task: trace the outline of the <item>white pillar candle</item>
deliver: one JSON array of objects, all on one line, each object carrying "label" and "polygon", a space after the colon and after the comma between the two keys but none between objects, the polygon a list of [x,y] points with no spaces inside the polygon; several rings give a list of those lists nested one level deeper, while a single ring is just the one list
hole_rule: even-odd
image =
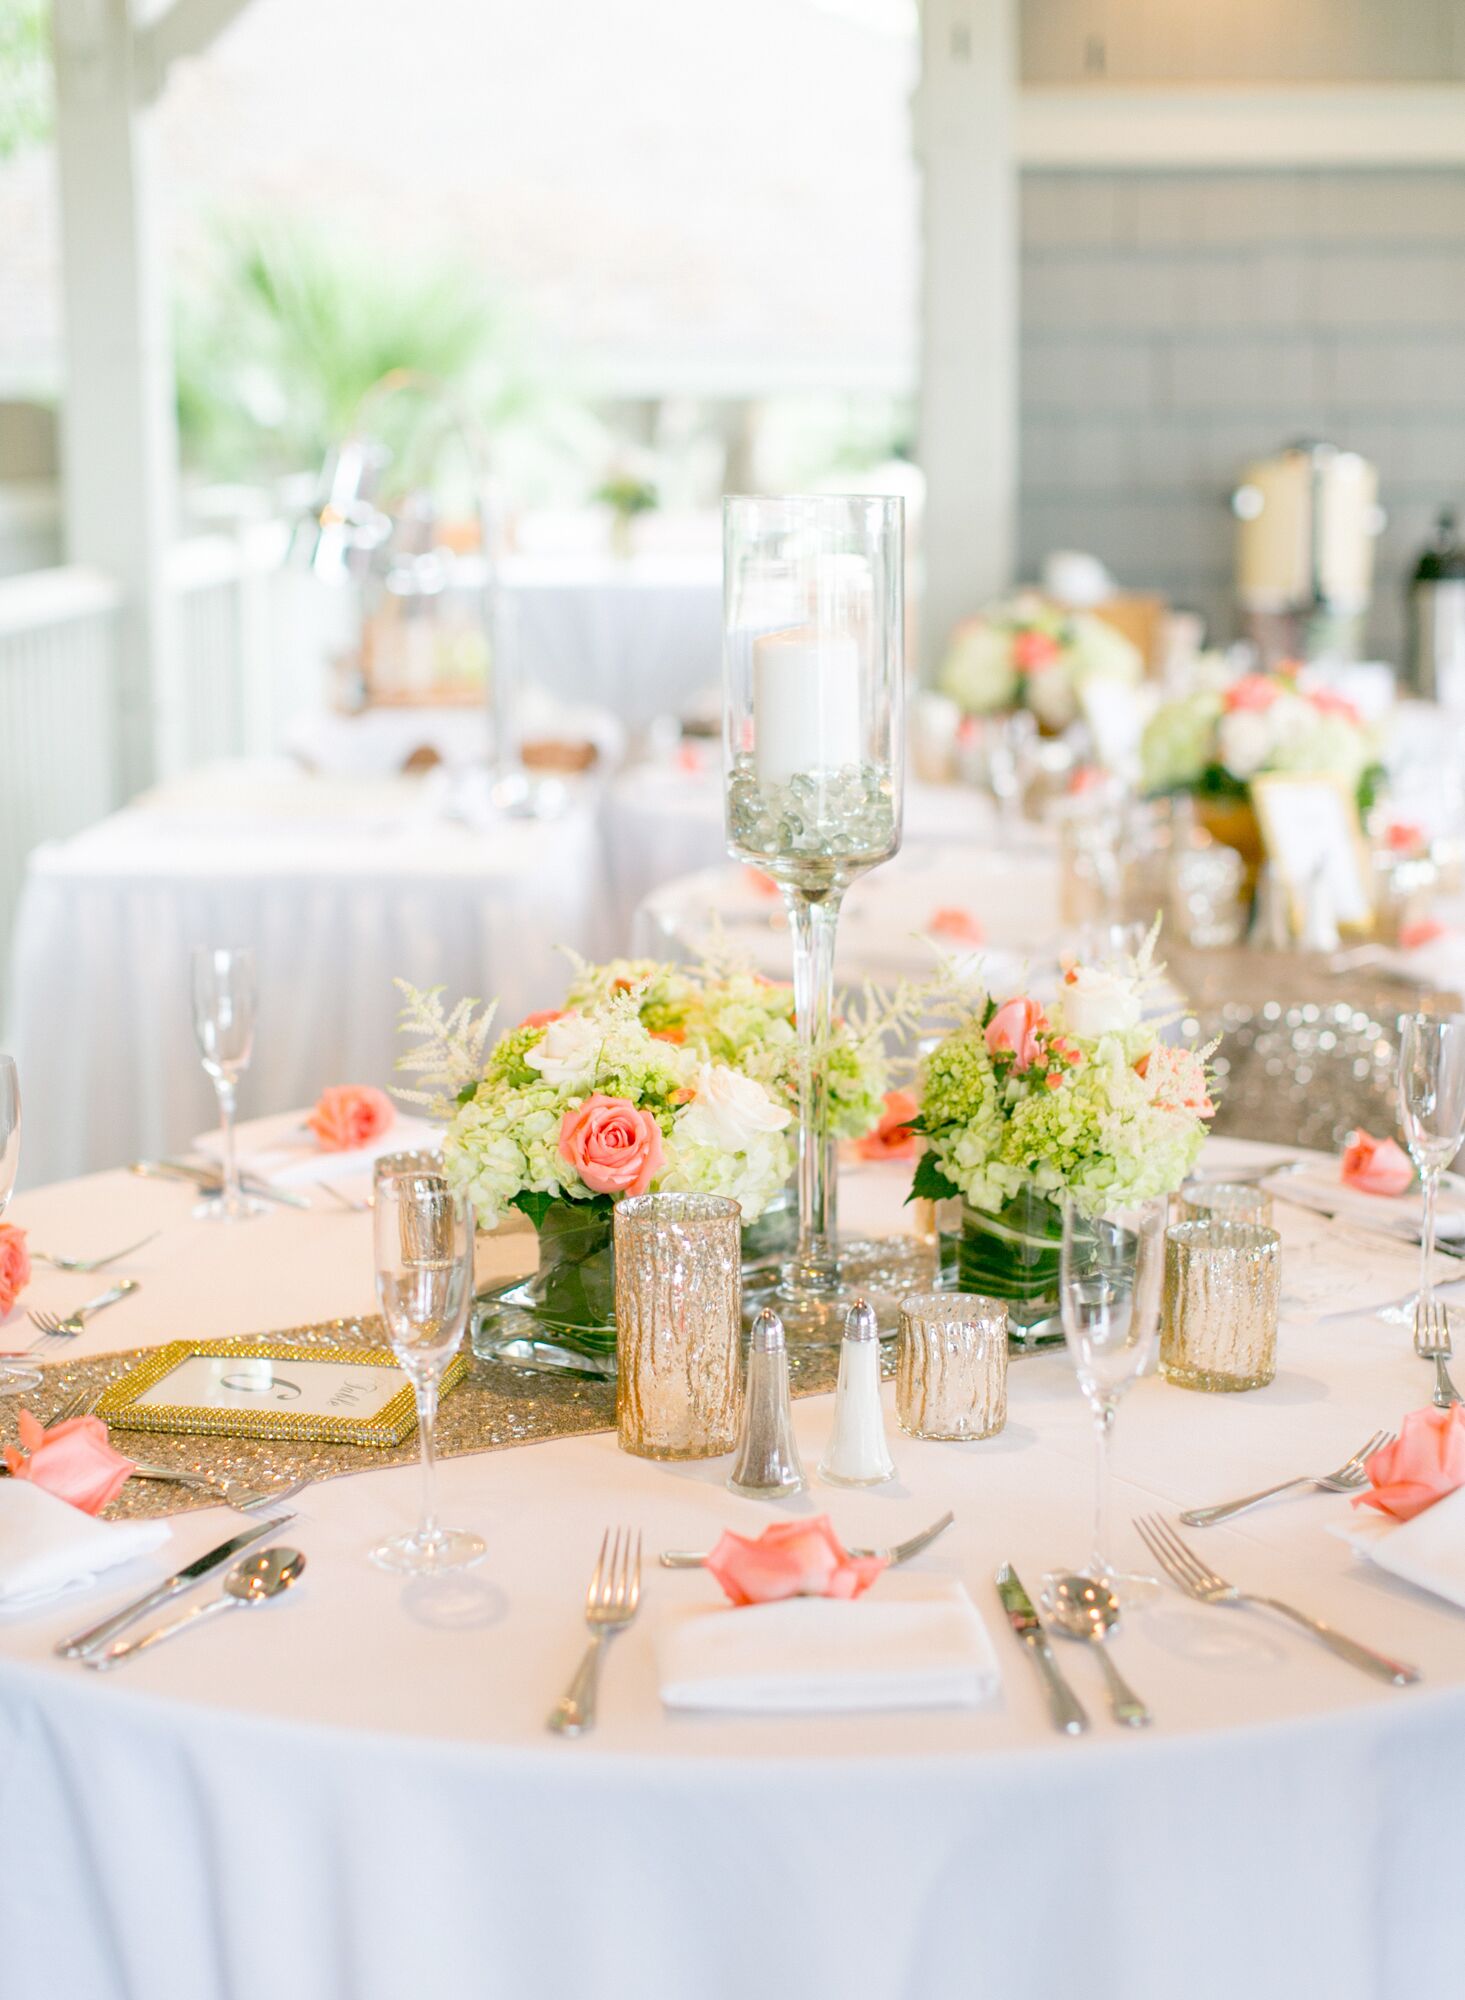
[{"label": "white pillar candle", "polygon": [[863,753],[859,649],[853,636],[818,637],[807,627],[767,634],[755,641],[753,653],[753,708],[755,728],[755,766],[760,785],[784,785],[796,774],[861,764]]}]

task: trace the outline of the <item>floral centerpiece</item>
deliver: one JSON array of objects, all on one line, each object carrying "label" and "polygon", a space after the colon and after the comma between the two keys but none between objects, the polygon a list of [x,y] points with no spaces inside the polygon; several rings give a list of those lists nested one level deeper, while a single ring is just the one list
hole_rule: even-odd
[{"label": "floral centerpiece", "polygon": [[969,715],[983,715],[1025,708],[1032,712],[1042,729],[1057,735],[1079,717],[1084,687],[1093,680],[1109,680],[1135,687],[1143,677],[1142,655],[1124,635],[1090,612],[1065,610],[1030,592],[992,604],[954,629],[939,676],[940,687]]},{"label": "floral centerpiece", "polygon": [[927,1146],[917,1166],[911,1196],[962,1202],[962,1229],[955,1253],[959,1288],[1006,1300],[1015,1338],[1056,1318],[1063,1198],[1090,1210],[1171,1193],[1188,1177],[1213,1114],[1205,1052],[1169,1045],[1160,1038],[1166,1020],[1147,1016],[1147,1003],[1160,979],[1152,932],[1137,957],[1101,966],[1072,965],[1064,974],[1058,999],[1047,1009],[1028,995],[963,997],[957,1024],[930,1053],[923,1067],[917,1127]]},{"label": "floral centerpiece", "polygon": [[428,1087],[399,1093],[449,1118],[443,1155],[450,1180],[469,1194],[480,1228],[492,1229],[510,1208],[527,1215],[539,1234],[539,1269],[533,1277],[496,1295],[500,1303],[529,1314],[563,1346],[582,1353],[608,1355],[614,1351],[613,1206],[624,1196],[671,1190],[731,1196],[751,1222],[780,1194],[790,1174],[789,1111],[756,1079],[651,1030],[640,1015],[645,995],[635,986],[585,1006],[529,1019],[499,1036],[485,1056],[494,1009],[476,1017],[469,1001],[444,1017],[439,992],[422,995],[405,986],[404,1030],[418,1046],[400,1062]]},{"label": "floral centerpiece", "polygon": [[1354,790],[1362,810],[1371,805],[1381,774],[1377,741],[1353,704],[1325,687],[1304,684],[1297,666],[1288,666],[1271,673],[1248,673],[1225,684],[1217,674],[1183,698],[1163,704],[1147,724],[1140,746],[1143,786],[1150,794],[1183,793],[1224,800],[1246,800],[1251,780],[1265,774],[1332,775]]},{"label": "floral centerpiece", "polygon": [[[653,960],[618,959],[598,966],[574,957],[574,975],[565,1004],[572,1009],[604,1005],[617,994],[635,992],[640,1019],[652,1035],[688,1048],[710,1063],[725,1065],[757,1081],[792,1112],[798,1102],[798,1049],[793,988],[786,983],[773,982],[741,965],[711,958],[689,968]],[[885,1042],[889,1030],[904,1021],[912,995],[904,986],[889,996],[869,986],[860,998],[849,1002],[834,1024],[827,1060],[830,1137],[861,1140],[880,1123],[891,1077]]]}]

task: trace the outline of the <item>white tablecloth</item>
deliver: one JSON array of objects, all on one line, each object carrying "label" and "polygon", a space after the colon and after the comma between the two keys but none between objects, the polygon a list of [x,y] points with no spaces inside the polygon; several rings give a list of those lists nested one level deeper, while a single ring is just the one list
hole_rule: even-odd
[{"label": "white tablecloth", "polygon": [[32,855],[13,942],[8,1034],[22,1074],[26,1119],[21,1172],[27,1184],[181,1146],[208,1121],[213,1098],[193,1055],[189,959],[195,944],[251,945],[259,956],[260,1004],[254,1059],[240,1096],[245,1109],[266,1113],[313,1100],[323,1086],[340,1082],[392,1083],[400,999],[392,979],[499,999],[504,1023],[559,1000],[566,976],[561,943],[594,955],[614,943],[598,845],[595,792],[587,789],[560,821],[498,822],[481,829],[442,818],[445,777],[362,784],[259,775],[226,766]]},{"label": "white tablecloth", "polygon": [[609,708],[627,728],[639,729],[659,714],[679,714],[712,689],[714,702],[721,678],[722,581],[720,556],[710,555],[639,555],[626,560],[585,555],[512,557],[503,562],[499,579],[509,603],[520,674],[526,686],[545,690],[568,702],[595,703]]},{"label": "white tablecloth", "polygon": [[[460,1584],[404,1585],[367,1567],[367,1544],[412,1520],[418,1490],[410,1467],[315,1487],[288,1533],[310,1562],[303,1584],[279,1607],[234,1616],[98,1678],[50,1655],[79,1605],[0,1623],[0,1934],[5,1991],[85,2000],[395,2000],[402,1992],[528,2000],[735,2000],[770,1989],[810,2000],[1054,2000],[1236,2000],[1455,2000],[1465,1927],[1452,1875],[1465,1782],[1465,1615],[1363,1564],[1331,1532],[1348,1503],[1320,1494],[1281,1502],[1203,1539],[1217,1565],[1423,1667],[1425,1684],[1403,1691],[1366,1679],[1298,1633],[1249,1613],[1191,1607],[1169,1592],[1120,1632],[1118,1659],[1157,1715],[1142,1737],[1107,1722],[1094,1665],[1067,1648],[1062,1661],[1097,1720],[1082,1741],[1054,1735],[1030,1666],[1002,1627],[990,1578],[1007,1557],[1028,1582],[1086,1553],[1092,1440],[1067,1360],[1060,1353],[1013,1364],[1008,1427],[994,1441],[957,1447],[893,1437],[899,1480],[867,1494],[815,1488],[789,1511],[828,1508],[848,1540],[887,1540],[954,1508],[958,1521],[919,1566],[964,1580],[992,1630],[1004,1674],[1001,1702],[981,1710],[822,1718],[667,1717],[654,1690],[651,1631],[658,1607],[708,1598],[706,1576],[647,1569],[644,1613],[609,1656],[597,1733],[574,1743],[549,1737],[542,1720],[579,1653],[581,1593],[606,1524],[639,1525],[648,1548],[708,1546],[723,1525],[756,1530],[772,1513],[724,1491],[727,1462],[662,1466],[622,1456],[609,1434],[455,1460],[442,1467],[442,1514],[485,1535],[489,1557]],[[1121,1557],[1140,1557],[1129,1516],[1223,1497],[1339,1458],[1426,1398],[1430,1380],[1399,1329],[1358,1313],[1333,1320],[1288,1310],[1275,1383],[1246,1397],[1201,1396],[1148,1379],[1125,1400],[1116,1435],[1115,1542]],[[79,1351],[275,1326],[370,1304],[369,1220],[343,1212],[277,1213],[231,1233],[188,1222],[188,1192],[111,1176],[22,1196],[13,1209],[41,1246],[84,1254],[167,1225],[129,1266],[143,1289],[89,1327]],[[1325,1225],[1282,1211],[1289,1295],[1349,1292],[1348,1246]],[[213,1510],[178,1522],[171,1547],[89,1602],[99,1611],[232,1531],[236,1518]],[[899,1181],[880,1168],[849,1177],[846,1222],[893,1216]],[[816,1463],[833,1407],[822,1397],[795,1406],[805,1463]],[[1384,1247],[1366,1252],[1382,1292],[1409,1288],[1414,1259]],[[31,1297],[67,1307],[96,1281],[41,1272]]]}]

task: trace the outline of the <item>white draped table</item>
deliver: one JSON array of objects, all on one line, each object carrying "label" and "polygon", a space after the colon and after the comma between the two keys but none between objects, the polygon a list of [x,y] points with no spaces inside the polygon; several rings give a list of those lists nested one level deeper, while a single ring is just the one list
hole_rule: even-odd
[{"label": "white draped table", "polygon": [[342,1081],[390,1085],[399,1044],[397,976],[423,988],[443,983],[450,997],[498,995],[504,1023],[561,999],[566,975],[562,943],[594,957],[613,940],[592,785],[581,788],[560,820],[464,823],[447,816],[449,779],[330,780],[230,764],[178,783],[73,838],[32,855],[13,940],[7,1032],[24,1081],[27,1126],[21,1171],[29,1184],[183,1146],[212,1115],[212,1097],[192,1050],[189,955],[196,944],[254,947],[261,993],[254,1059],[241,1093],[245,1109],[280,1111]]},{"label": "white draped table", "polygon": [[[1348,1503],[1322,1495],[1283,1501],[1203,1540],[1216,1565],[1424,1668],[1424,1685],[1403,1691],[1367,1680],[1302,1635],[1253,1615],[1162,1599],[1124,1625],[1118,1657],[1157,1715],[1147,1735],[1122,1734],[1104,1716],[1095,1664],[1068,1648],[1062,1662],[1097,1719],[1082,1741],[1054,1735],[1031,1668],[1001,1624],[990,1579],[1008,1558],[1028,1582],[1087,1553],[1092,1437],[1063,1354],[1013,1364],[1008,1427],[994,1441],[955,1447],[894,1437],[899,1479],[867,1494],[815,1488],[788,1511],[829,1510],[846,1539],[886,1541],[954,1507],[957,1522],[919,1567],[964,1580],[991,1629],[1004,1677],[1000,1700],[983,1710],[832,1717],[669,1717],[656,1697],[651,1634],[660,1609],[714,1595],[706,1576],[647,1568],[643,1614],[610,1654],[597,1732],[577,1742],[550,1737],[543,1720],[582,1646],[582,1594],[605,1526],[632,1523],[648,1548],[708,1546],[724,1525],[754,1531],[775,1514],[724,1491],[727,1462],[667,1466],[632,1460],[603,1434],[454,1460],[442,1467],[442,1514],[483,1534],[489,1557],[460,1583],[403,1584],[368,1567],[365,1548],[414,1517],[415,1470],[372,1472],[311,1488],[286,1536],[309,1557],[303,1584],[278,1606],[214,1623],[103,1678],[52,1658],[55,1638],[223,1537],[238,1519],[214,1510],[177,1519],[171,1545],[102,1592],[0,1625],[0,1964],[4,1992],[69,2000],[397,2000],[403,1993],[517,2000],[736,2000],[766,1992],[817,2000],[1044,2000],[1074,1992],[1093,2000],[1455,2000],[1465,1925],[1453,1877],[1465,1783],[1465,1615],[1362,1564],[1331,1532]],[[1131,1392],[1117,1426],[1117,1552],[1138,1558],[1129,1516],[1242,1493],[1293,1472],[1323,1468],[1427,1398],[1430,1373],[1363,1301],[1408,1290],[1413,1258],[1282,1210],[1288,1301],[1276,1382],[1246,1397],[1191,1395],[1151,1378]],[[371,1305],[368,1218],[339,1211],[280,1212],[231,1232],[190,1223],[188,1192],[111,1175],[20,1196],[12,1211],[41,1247],[85,1255],[163,1229],[129,1265],[142,1290],[88,1327],[77,1352],[283,1326]],[[893,1220],[900,1175],[881,1167],[846,1177],[846,1222]],[[833,1407],[826,1396],[796,1405],[805,1463],[816,1463]],[[96,1281],[41,1271],[31,1301],[72,1306]],[[484,1246],[501,1268],[527,1248],[513,1237]]]}]

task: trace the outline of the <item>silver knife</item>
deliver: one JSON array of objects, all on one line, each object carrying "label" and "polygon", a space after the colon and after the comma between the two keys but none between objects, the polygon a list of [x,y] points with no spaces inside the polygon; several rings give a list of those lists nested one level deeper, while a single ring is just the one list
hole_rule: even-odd
[{"label": "silver knife", "polygon": [[1088,1729],[1089,1718],[1073,1693],[1057,1664],[1048,1640],[1032,1601],[1009,1563],[1005,1563],[996,1574],[996,1588],[1013,1631],[1029,1652],[1043,1682],[1054,1725],[1066,1734],[1077,1735]]},{"label": "silver knife", "polygon": [[[131,1163],[129,1171],[142,1177],[180,1180],[198,1187],[202,1192],[218,1194],[223,1186],[220,1174],[214,1169],[177,1161],[140,1160]],[[312,1208],[308,1198],[245,1174],[240,1180],[241,1191],[248,1195],[303,1210]]]},{"label": "silver knife", "polygon": [[253,1543],[273,1533],[295,1517],[293,1510],[275,1514],[205,1553],[153,1589],[94,1626],[56,1643],[53,1651],[62,1658],[80,1658],[103,1646],[130,1624],[193,1586]]}]

